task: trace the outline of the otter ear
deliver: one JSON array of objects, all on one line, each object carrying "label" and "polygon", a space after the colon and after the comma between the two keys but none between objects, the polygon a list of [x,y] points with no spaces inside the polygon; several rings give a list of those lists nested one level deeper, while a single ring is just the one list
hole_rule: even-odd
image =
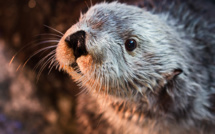
[{"label": "otter ear", "polygon": [[173,71],[169,73],[163,74],[164,77],[169,81],[173,79],[182,73],[184,71],[182,69],[178,68],[179,69],[174,69]]}]

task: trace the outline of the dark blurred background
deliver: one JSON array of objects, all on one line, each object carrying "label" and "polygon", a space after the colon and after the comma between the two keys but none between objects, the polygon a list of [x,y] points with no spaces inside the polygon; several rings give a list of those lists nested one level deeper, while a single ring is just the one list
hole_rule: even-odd
[{"label": "dark blurred background", "polygon": [[[41,42],[53,39],[60,39],[55,36],[60,34],[43,25],[49,26],[63,33],[73,24],[77,22],[81,11],[85,13],[92,2],[94,4],[102,1],[100,0],[63,0],[59,1],[49,0],[13,0],[5,1],[1,0],[0,3],[0,134],[69,134],[76,133],[75,114],[76,99],[77,95],[80,91],[68,75],[55,69],[48,73],[50,69],[46,67],[41,74],[37,81],[37,77],[40,73],[40,68],[42,68],[45,63],[41,63],[37,69],[34,69],[38,62],[53,49],[48,50],[41,54],[38,54],[31,58],[27,64],[22,69],[22,66],[28,58],[32,56],[36,51],[47,46],[54,45],[57,43],[48,43],[40,44]],[[121,2],[133,3],[134,4],[140,3],[141,0],[121,0]],[[11,59],[17,52],[19,52],[16,56],[11,64],[9,64]],[[214,6],[214,0],[205,0],[211,2],[211,6]],[[22,49],[25,45],[30,46]]]},{"label": "dark blurred background", "polygon": [[[87,0],[63,0],[59,1],[49,0],[20,0],[22,1],[15,0],[5,1],[1,0],[0,3],[0,134],[67,134],[76,133],[75,114],[76,97],[80,91],[67,74],[54,69],[48,74],[49,70],[47,66],[43,71],[38,80],[37,79],[40,69],[44,63],[41,63],[38,69],[33,69],[40,60],[51,51],[51,49],[41,54],[38,54],[31,58],[24,68],[20,67],[30,57],[38,50],[44,47],[56,44],[51,43],[37,44],[50,39],[60,39],[46,34],[57,34],[59,33],[44,26],[45,25],[52,27],[63,33],[73,24],[77,22],[81,11],[86,12],[88,8],[87,7],[91,5],[91,1]],[[11,64],[9,65],[11,58],[18,52],[19,52],[16,56]],[[92,0],[93,5],[100,0]],[[25,45],[30,46],[22,49]]]}]

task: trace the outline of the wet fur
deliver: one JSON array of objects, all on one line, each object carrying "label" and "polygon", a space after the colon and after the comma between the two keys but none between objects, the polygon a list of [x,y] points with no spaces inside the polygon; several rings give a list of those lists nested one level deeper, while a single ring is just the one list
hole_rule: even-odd
[{"label": "wet fur", "polygon": [[[166,3],[148,9],[149,11],[143,9],[115,2],[113,3],[102,3],[91,7],[87,13],[80,17],[79,22],[71,27],[65,34],[58,45],[56,57],[62,69],[71,75],[73,79],[86,89],[88,93],[80,95],[79,100],[79,105],[77,111],[80,123],[82,124],[84,133],[148,133],[152,134],[163,133],[179,134],[192,133],[213,133],[215,124],[214,96],[215,90],[215,51],[214,21],[209,21],[190,10],[187,3],[183,3],[180,5],[173,3],[169,6],[164,6]],[[70,66],[74,61],[73,51],[67,46],[64,40],[67,36],[79,30],[84,30],[89,33],[86,38],[86,43],[88,54],[77,59],[78,68],[74,69]],[[124,46],[124,41],[129,38],[133,38],[137,40],[139,46],[132,52],[127,52]],[[80,71],[80,73],[75,72]]]}]

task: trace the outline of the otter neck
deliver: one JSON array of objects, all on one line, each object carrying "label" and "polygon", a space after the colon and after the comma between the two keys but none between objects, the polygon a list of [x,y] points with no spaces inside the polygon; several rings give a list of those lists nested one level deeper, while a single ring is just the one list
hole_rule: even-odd
[{"label": "otter neck", "polygon": [[171,81],[159,90],[159,92],[154,93],[150,91],[148,91],[144,94],[138,94],[132,99],[124,99],[113,97],[103,98],[105,97],[98,97],[104,101],[100,101],[98,102],[103,102],[108,104],[108,107],[111,107],[115,113],[119,115],[128,120],[132,120],[132,118],[134,118],[134,114],[135,115],[137,119],[135,120],[141,121],[141,119],[144,115],[144,119],[163,118],[173,118],[178,120],[182,120],[186,119],[186,117],[190,116],[191,113],[195,113],[195,97],[194,97],[196,93],[194,91],[192,95],[188,95],[184,94],[184,87],[190,87],[188,86],[186,81],[180,78]]}]

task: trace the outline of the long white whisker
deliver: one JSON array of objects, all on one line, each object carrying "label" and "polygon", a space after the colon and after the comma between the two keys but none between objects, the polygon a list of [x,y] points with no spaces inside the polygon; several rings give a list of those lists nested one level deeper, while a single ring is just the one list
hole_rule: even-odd
[{"label": "long white whisker", "polygon": [[51,55],[55,54],[55,51],[54,50],[52,51],[40,60],[33,69],[34,70],[36,70],[43,61]]},{"label": "long white whisker", "polygon": [[63,33],[49,26],[45,25],[44,26],[46,27],[62,35],[63,35]]},{"label": "long white whisker", "polygon": [[52,65],[56,62],[56,57],[55,53],[56,55],[56,50],[53,50],[53,53],[54,55],[49,66],[47,67],[50,69]]},{"label": "long white whisker", "polygon": [[[51,70],[55,67],[59,66],[59,64],[56,60],[55,58],[57,57],[54,57],[53,61],[54,59],[54,61],[51,67],[50,66],[50,71]],[[52,71],[48,72],[50,73]]]},{"label": "long white whisker", "polygon": [[45,36],[50,36],[59,37],[59,39],[63,37],[62,36],[57,34],[53,34],[44,33],[40,34],[39,34],[34,37]]},{"label": "long white whisker", "polygon": [[27,64],[30,59],[39,53],[43,51],[45,51],[51,48],[55,48],[57,46],[50,46],[43,48],[37,51],[26,60],[22,67],[23,68],[24,68],[26,64]]},{"label": "long white whisker", "polygon": [[45,68],[51,61],[51,59],[56,55],[53,55],[50,57],[49,58],[46,62],[45,64],[44,62],[44,64],[41,68],[39,72],[37,78],[37,82],[39,79],[39,78],[42,73],[42,72]]},{"label": "long white whisker", "polygon": [[[49,40],[43,41],[39,43],[35,43],[40,40],[36,40],[34,41],[33,41],[22,47],[19,51],[15,53],[11,59],[9,64],[11,64],[15,58],[19,53],[25,49],[27,49],[29,47],[33,47],[38,46],[42,44],[49,43],[57,43],[60,41],[58,40]],[[31,45],[32,44],[34,45]]]}]

